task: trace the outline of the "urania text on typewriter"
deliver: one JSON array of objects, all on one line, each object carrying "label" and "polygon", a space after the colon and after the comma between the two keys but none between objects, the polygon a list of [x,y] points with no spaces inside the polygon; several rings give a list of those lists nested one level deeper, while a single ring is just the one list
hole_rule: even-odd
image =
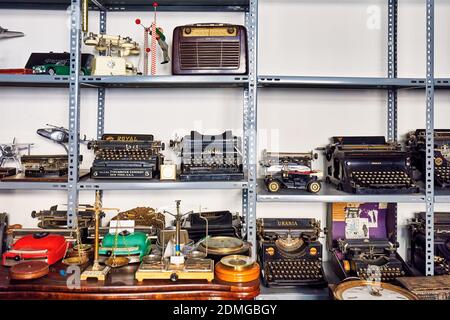
[{"label": "urania text on typewriter", "polygon": [[409,152],[402,151],[400,145],[396,143],[388,143],[383,136],[359,136],[351,137],[347,136],[345,137],[333,137],[331,143],[327,146],[325,151],[327,163],[327,181],[336,185],[338,189],[348,192],[363,194],[380,193],[413,193],[418,192],[418,188],[413,180],[410,156]]},{"label": "urania text on typewriter", "polygon": [[191,131],[190,135],[185,136],[179,141],[171,141],[171,146],[178,152],[181,157],[181,169],[180,180],[185,181],[212,181],[243,180],[243,169],[241,147],[241,138],[233,135],[230,130],[218,135],[203,135],[195,131]]},{"label": "urania text on typewriter", "polygon": [[159,167],[163,160],[163,156],[159,152],[164,149],[164,145],[159,141],[154,140],[153,135],[121,134],[104,134],[101,140],[93,141],[88,144],[88,148],[94,150],[95,154],[95,159],[91,168],[91,177],[98,179],[104,178],[111,179],[151,179],[159,177]]},{"label": "urania text on typewriter", "polygon": [[320,232],[320,222],[314,219],[302,218],[265,218],[258,220],[259,250],[259,257],[262,269],[263,283],[267,286],[297,286],[308,285],[317,286],[326,285],[322,263],[322,246],[318,239]]}]

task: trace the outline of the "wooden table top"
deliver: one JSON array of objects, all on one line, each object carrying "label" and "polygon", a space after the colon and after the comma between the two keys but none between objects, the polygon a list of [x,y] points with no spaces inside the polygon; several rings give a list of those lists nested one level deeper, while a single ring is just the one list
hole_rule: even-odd
[{"label": "wooden table top", "polygon": [[76,277],[66,273],[67,266],[61,263],[50,266],[50,273],[43,278],[23,281],[9,279],[9,268],[0,266],[0,299],[85,299],[89,300],[126,299],[142,299],[146,300],[161,299],[196,299],[254,299],[259,293],[259,280],[246,283],[228,283],[217,280],[209,283],[205,280],[179,280],[175,282],[168,280],[145,280],[139,283],[133,276],[139,265],[131,265],[111,270],[105,281],[90,280],[86,281],[80,281],[77,288]]}]

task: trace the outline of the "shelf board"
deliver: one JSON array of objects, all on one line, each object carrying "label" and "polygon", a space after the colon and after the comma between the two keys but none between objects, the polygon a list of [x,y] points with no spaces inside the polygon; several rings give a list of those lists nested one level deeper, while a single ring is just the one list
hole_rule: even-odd
[{"label": "shelf board", "polygon": [[295,88],[316,88],[339,89],[404,89],[425,88],[425,80],[416,78],[397,78],[393,79],[389,78],[365,77],[327,77],[305,76],[258,76],[258,82],[259,86],[266,87]]},{"label": "shelf board", "polygon": [[277,193],[270,193],[266,188],[262,180],[258,182],[257,202],[382,202],[405,203],[421,203],[425,201],[425,197],[424,193],[414,194],[352,194],[337,190],[334,186],[324,183],[322,185],[322,190],[317,194],[313,194],[303,190],[282,190]]},{"label": "shelf board", "polygon": [[165,88],[180,87],[190,88],[195,87],[201,88],[208,87],[242,87],[248,85],[248,76],[223,76],[219,75],[215,76],[194,75],[180,76],[162,75],[160,76],[87,76],[81,77],[81,85],[85,87],[101,87],[124,88],[136,88],[161,87]]},{"label": "shelf board", "polygon": [[40,75],[12,75],[0,74],[0,86],[6,86],[29,87],[68,87],[69,83],[69,76],[62,76]]},{"label": "shelf board", "polygon": [[[90,88],[108,87],[109,88],[202,88],[209,87],[214,88],[231,87],[242,87],[247,86],[249,82],[247,76],[171,76],[84,76],[80,77],[80,81],[81,87]],[[32,75],[0,75],[0,86],[33,87],[69,87],[69,76]]]},{"label": "shelf board", "polygon": [[435,79],[435,88],[440,89],[450,89],[450,78],[439,78]]},{"label": "shelf board", "polygon": [[119,181],[115,180],[95,180],[88,178],[90,179],[83,179],[78,184],[78,188],[80,191],[95,190],[170,190],[215,189],[243,189],[247,188],[247,181],[219,181],[197,182],[165,181],[151,180],[147,181],[137,180],[123,180]]},{"label": "shelf board", "polygon": [[[249,0],[158,0],[158,11],[244,11],[249,5]],[[0,9],[31,9],[54,10],[66,10],[70,4],[70,0],[0,0]],[[101,5],[109,11],[149,11],[152,7],[152,3],[147,0],[128,0],[124,1],[112,0],[97,0]],[[97,6],[91,3],[90,9],[98,10]]]},{"label": "shelf board", "polygon": [[450,189],[444,189],[437,187],[435,187],[435,202],[438,203],[450,203]]},{"label": "shelf board", "polygon": [[0,190],[56,190],[66,190],[68,189],[68,185],[67,183],[59,182],[0,182]]}]

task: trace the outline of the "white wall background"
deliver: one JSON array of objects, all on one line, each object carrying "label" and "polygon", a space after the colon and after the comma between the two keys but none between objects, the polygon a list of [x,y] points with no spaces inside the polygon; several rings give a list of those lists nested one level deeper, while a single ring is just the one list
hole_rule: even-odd
[{"label": "white wall background", "polygon": [[[264,75],[372,76],[384,77],[387,73],[387,15],[386,0],[260,0],[259,31],[259,74]],[[261,89],[259,93],[258,108],[259,149],[276,147],[288,151],[307,151],[327,144],[330,136],[337,135],[384,135],[386,131],[386,91]],[[183,133],[194,129],[208,133],[217,133],[229,128],[240,133],[242,126],[242,91],[238,89],[116,89],[107,91],[105,132],[124,132],[153,133],[159,139],[169,141],[176,132]],[[39,137],[34,131],[48,123],[67,126],[68,89],[28,88],[10,88],[0,87],[0,142],[7,142],[16,137],[19,142],[34,142],[33,154],[62,153],[62,148]],[[31,52],[69,51],[69,13],[57,11],[28,11],[0,10],[0,26],[25,32],[25,37],[0,42],[0,68],[23,67]],[[105,192],[104,204],[127,209],[140,205],[159,207],[170,205],[175,199],[182,199],[186,209],[196,208],[241,210],[241,196],[239,191],[111,191]],[[425,77],[425,0],[399,0],[398,51],[398,77]],[[31,211],[49,208],[51,204],[66,203],[66,192],[52,191],[0,191],[0,211],[10,212],[11,223],[19,223],[32,228],[36,223],[30,216]],[[436,0],[436,77],[450,77],[450,42],[448,38],[450,27],[450,2],[443,0]],[[398,127],[401,137],[412,129],[425,127],[425,92],[404,90],[399,92]],[[164,29],[170,46],[173,28],[179,25],[202,22],[223,22],[244,24],[243,15],[234,13],[161,13],[157,14],[159,23]],[[327,204],[290,204],[258,203],[258,217],[317,217],[325,221]],[[108,13],[107,33],[127,35],[142,43],[142,29],[134,24],[135,18],[141,18],[145,24],[151,20],[151,13]],[[81,132],[91,138],[95,137],[97,90],[82,90]],[[407,244],[406,222],[416,212],[425,209],[422,204],[399,204],[399,235],[401,239],[401,253],[405,256]],[[436,97],[436,128],[449,128],[450,92],[437,92]],[[93,158],[92,153],[83,146],[81,150],[85,159],[82,168],[89,168]],[[98,14],[90,13],[90,31],[98,32]],[[93,202],[93,192],[81,192],[80,203]],[[170,74],[170,64],[158,68],[158,74]],[[449,206],[437,205],[437,210],[450,210]],[[92,52],[91,47],[84,47],[84,52]],[[167,157],[174,159],[170,152],[166,152]],[[378,12],[380,16],[379,24],[376,18]]]}]

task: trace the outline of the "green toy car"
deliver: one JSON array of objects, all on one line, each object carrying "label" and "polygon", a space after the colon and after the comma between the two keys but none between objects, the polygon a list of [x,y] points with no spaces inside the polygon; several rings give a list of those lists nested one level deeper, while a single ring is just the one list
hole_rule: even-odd
[{"label": "green toy car", "polygon": [[[59,63],[51,64],[37,65],[32,67],[34,75],[35,74],[39,74],[60,75],[69,75],[70,73],[70,66],[65,64],[64,62],[57,62]],[[80,71],[80,75],[91,75],[91,70],[87,68],[83,67],[82,67]]]}]

